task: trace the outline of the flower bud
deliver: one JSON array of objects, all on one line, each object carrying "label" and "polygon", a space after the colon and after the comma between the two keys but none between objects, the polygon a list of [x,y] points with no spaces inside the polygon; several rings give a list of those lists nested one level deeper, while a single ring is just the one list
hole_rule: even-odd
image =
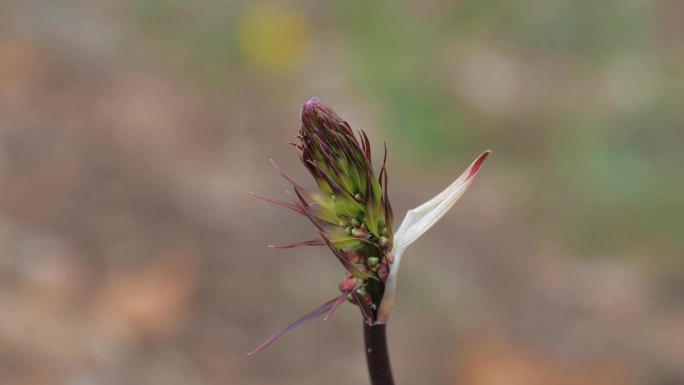
[{"label": "flower bud", "polygon": [[366,238],[368,234],[366,234],[368,233],[360,228],[353,228],[351,232],[351,235],[358,238]]},{"label": "flower bud", "polygon": [[380,265],[377,270],[378,277],[379,277],[381,281],[385,282],[388,276],[388,270],[387,265],[383,263],[383,264]]},{"label": "flower bud", "polygon": [[[329,107],[314,97],[303,104],[301,111],[302,126],[299,132],[299,143],[294,145],[300,152],[300,158],[318,186],[321,192],[308,191],[288,178],[276,167],[277,171],[293,184],[295,193],[295,204],[279,203],[308,217],[319,233],[322,241],[330,247],[336,257],[344,266],[357,284],[362,283],[369,293],[363,298],[381,299],[384,288],[382,284],[367,285],[367,281],[385,282],[387,268],[384,269],[385,278],[379,275],[376,271],[391,250],[392,240],[392,212],[387,196],[387,175],[384,160],[378,176],[373,170],[370,143],[364,131],[356,132]],[[377,309],[380,303],[373,303],[373,307]]]},{"label": "flower bud", "polygon": [[356,285],[356,283],[353,278],[349,278],[344,280],[340,283],[338,287],[341,292],[347,292],[352,290]]}]

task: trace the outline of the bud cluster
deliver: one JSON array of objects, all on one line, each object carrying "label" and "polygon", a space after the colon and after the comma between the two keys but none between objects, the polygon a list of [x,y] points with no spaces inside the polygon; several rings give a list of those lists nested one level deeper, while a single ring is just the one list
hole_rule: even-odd
[{"label": "bud cluster", "polygon": [[291,181],[296,193],[295,206],[297,211],[308,217],[315,226],[323,243],[327,244],[347,270],[347,277],[340,285],[340,290],[346,292],[351,287],[360,287],[349,295],[350,300],[362,307],[367,318],[372,322],[382,297],[392,258],[392,211],[387,196],[386,150],[380,174],[376,177],[372,167],[370,146],[366,134],[360,129],[357,137],[349,125],[327,106],[313,97],[304,104],[301,111],[302,125],[299,135],[299,144],[292,144],[300,151],[300,159],[314,178],[321,192],[310,191]]},{"label": "bud cluster", "polygon": [[296,320],[270,337],[248,355],[262,351],[285,333],[314,318],[325,315],[324,320],[331,316],[340,305],[348,300],[359,307],[368,326],[384,325],[388,320],[394,306],[397,286],[397,274],[402,256],[406,249],[448,212],[468,189],[490,151],[485,151],[449,186],[430,200],[407,212],[403,221],[395,233],[392,228],[393,214],[387,195],[386,148],[379,176],[375,176],[371,160],[371,149],[366,134],[360,129],[356,135],[349,125],[327,106],[313,97],[303,105],[301,112],[302,126],[299,133],[299,143],[292,143],[299,151],[300,159],[314,178],[320,191],[310,191],[291,180],[274,164],[277,171],[292,184],[296,195],[291,203],[275,200],[256,194],[260,198],[295,211],[307,217],[314,225],[319,234],[318,239],[282,246],[271,246],[278,248],[327,245],[347,271],[346,276],[338,286],[341,294]]}]

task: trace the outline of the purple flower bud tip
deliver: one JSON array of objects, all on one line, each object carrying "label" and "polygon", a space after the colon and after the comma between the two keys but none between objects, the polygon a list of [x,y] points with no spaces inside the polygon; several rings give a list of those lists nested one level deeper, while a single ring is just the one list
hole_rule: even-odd
[{"label": "purple flower bud tip", "polygon": [[312,97],[304,103],[303,108],[305,109],[309,108],[313,108],[318,105],[320,105],[322,104],[318,98],[316,97]]},{"label": "purple flower bud tip", "polygon": [[312,97],[303,104],[301,110],[301,116],[303,117],[307,116],[311,116],[317,111],[315,110],[320,110],[326,107],[324,103],[322,103],[317,97]]},{"label": "purple flower bud tip", "polygon": [[316,97],[312,97],[303,104],[301,110],[301,118],[303,125],[309,129],[316,129],[315,127],[321,128],[320,125],[321,123],[329,129],[336,127],[338,129],[346,123],[328,106]]}]

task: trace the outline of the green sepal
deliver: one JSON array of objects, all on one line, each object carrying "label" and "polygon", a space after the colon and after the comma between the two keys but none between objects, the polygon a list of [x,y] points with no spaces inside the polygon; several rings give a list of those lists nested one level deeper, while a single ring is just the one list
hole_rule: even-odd
[{"label": "green sepal", "polygon": [[362,205],[351,197],[345,197],[333,196],[332,200],[334,203],[334,209],[338,214],[347,216],[352,218],[357,216],[358,214],[363,213],[364,209]]}]

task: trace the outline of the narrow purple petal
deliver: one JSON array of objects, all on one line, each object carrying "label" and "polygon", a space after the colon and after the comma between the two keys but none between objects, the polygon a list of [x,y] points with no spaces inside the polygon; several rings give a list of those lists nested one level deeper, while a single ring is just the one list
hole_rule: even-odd
[{"label": "narrow purple petal", "polygon": [[259,346],[255,349],[247,354],[249,356],[253,355],[263,350],[269,346],[284,334],[300,326],[313,319],[321,316],[329,312],[338,302],[342,298],[344,299],[349,293],[347,292],[338,297],[326,302],[317,308],[303,316],[271,336]]},{"label": "narrow purple petal", "polygon": [[268,247],[278,249],[282,249],[293,248],[303,246],[321,246],[326,245],[326,243],[320,239],[316,239],[312,240],[301,242],[285,245],[268,245]]},{"label": "narrow purple petal", "polygon": [[357,285],[352,289],[344,292],[343,293],[335,302],[331,308],[326,314],[323,321],[327,321],[339,307],[347,298],[350,293],[354,292],[363,286],[363,283],[361,283]]},{"label": "narrow purple petal", "polygon": [[359,130],[361,136],[363,141],[362,142],[363,148],[365,155],[367,161],[368,169],[371,169],[370,163],[372,162],[371,151],[370,143],[368,138],[366,134],[363,130]]},{"label": "narrow purple petal", "polygon": [[387,146],[385,141],[384,146],[384,152],[382,164],[380,173],[378,178],[378,182],[382,187],[383,181],[383,176],[386,171],[387,151]]},{"label": "narrow purple petal", "polygon": [[295,187],[297,187],[301,188],[301,186],[295,182],[284,173],[277,165],[273,160],[274,159],[270,159],[270,161],[272,165],[278,174]]},{"label": "narrow purple petal", "polygon": [[260,199],[273,204],[283,207],[287,208],[301,214],[304,214],[302,210],[298,207],[297,206],[290,203],[267,197],[257,193],[251,192],[250,193],[250,194]]}]

